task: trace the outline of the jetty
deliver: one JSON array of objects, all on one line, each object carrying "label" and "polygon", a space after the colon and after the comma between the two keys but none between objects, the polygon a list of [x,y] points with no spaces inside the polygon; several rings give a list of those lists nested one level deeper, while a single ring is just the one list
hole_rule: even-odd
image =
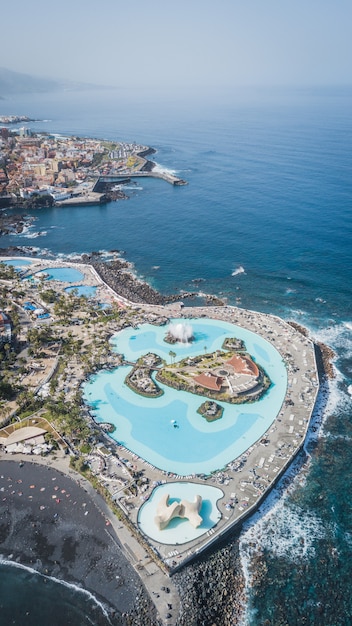
[{"label": "jetty", "polygon": [[136,178],[145,178],[147,177],[163,179],[164,180],[175,186],[188,185],[187,181],[184,180],[170,173],[165,171],[145,170],[140,170],[138,171],[111,175],[99,176],[95,188],[98,184],[105,183],[109,183],[110,184],[122,182],[126,182],[127,175],[129,179]]}]

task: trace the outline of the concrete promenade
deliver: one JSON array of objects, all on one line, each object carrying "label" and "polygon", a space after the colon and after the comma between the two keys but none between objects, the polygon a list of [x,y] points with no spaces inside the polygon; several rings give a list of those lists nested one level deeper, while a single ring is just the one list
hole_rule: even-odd
[{"label": "concrete promenade", "polygon": [[[180,308],[175,305],[167,307],[169,316],[182,317],[188,319],[205,316],[231,322],[259,334],[272,343],[282,356],[287,366],[288,382],[285,398],[280,411],[268,431],[239,458],[230,463],[221,471],[213,473],[204,480],[195,475],[184,477],[162,472],[124,449],[123,454],[130,455],[135,467],[145,470],[151,481],[174,482],[183,481],[218,486],[225,494],[218,504],[222,517],[216,526],[199,539],[177,546],[157,544],[150,540],[157,552],[170,568],[171,572],[176,570],[208,547],[254,512],[303,446],[311,415],[315,405],[319,386],[313,343],[287,323],[277,317],[231,307]],[[165,316],[165,307],[146,305],[139,305],[145,313]],[[130,517],[137,525],[138,502],[131,501],[130,505],[135,504],[136,509],[130,510]]]}]

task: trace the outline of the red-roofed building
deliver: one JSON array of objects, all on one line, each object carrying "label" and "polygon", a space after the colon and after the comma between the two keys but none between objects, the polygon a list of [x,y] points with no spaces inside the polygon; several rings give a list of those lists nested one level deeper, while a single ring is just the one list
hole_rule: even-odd
[{"label": "red-roofed building", "polygon": [[259,375],[259,370],[256,364],[249,357],[237,355],[233,355],[226,363],[232,367],[237,374],[247,375],[254,376],[256,379]]},{"label": "red-roofed building", "polygon": [[205,372],[201,374],[194,377],[194,381],[196,382],[205,388],[215,391],[220,391],[223,383],[223,378],[219,376],[215,375],[210,372]]}]

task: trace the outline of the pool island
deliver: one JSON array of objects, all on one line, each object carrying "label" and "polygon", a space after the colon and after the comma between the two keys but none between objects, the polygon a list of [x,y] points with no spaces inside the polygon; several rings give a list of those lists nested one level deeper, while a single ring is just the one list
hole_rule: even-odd
[{"label": "pool island", "polygon": [[221,418],[223,414],[223,407],[214,402],[208,401],[204,401],[197,411],[200,415],[208,421],[214,421]]},{"label": "pool island", "polygon": [[254,362],[250,355],[231,351],[218,350],[214,353],[201,355],[196,357],[183,359],[179,362],[159,368],[156,374],[156,380],[179,390],[187,391],[202,396],[206,396],[210,399],[230,403],[242,404],[259,400],[270,387],[271,382],[263,368]]}]

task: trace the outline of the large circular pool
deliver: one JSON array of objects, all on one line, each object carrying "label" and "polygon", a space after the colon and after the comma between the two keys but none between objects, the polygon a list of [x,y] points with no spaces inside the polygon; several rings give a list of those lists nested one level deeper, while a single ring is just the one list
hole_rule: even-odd
[{"label": "large circular pool", "polygon": [[[257,334],[227,322],[202,318],[191,320],[194,340],[191,344],[179,343],[171,345],[164,340],[168,327],[143,324],[138,329],[128,328],[116,334],[112,341],[115,350],[124,355],[127,361],[136,361],[141,356],[149,352],[154,352],[169,362],[171,358],[178,359],[203,353],[205,349],[209,353],[221,348],[225,338],[235,337],[244,341],[248,352],[258,364],[264,368],[273,383],[262,399],[254,403],[237,405],[219,402],[224,409],[222,418],[209,423],[196,411],[206,398],[184,391],[179,391],[158,383],[165,393],[157,398],[142,397],[131,390],[124,381],[131,368],[124,366],[111,371],[102,371],[90,378],[83,388],[84,398],[97,422],[112,422],[116,428],[113,438],[139,456],[158,468],[182,476],[211,472],[222,468],[228,463],[239,456],[261,437],[274,421],[281,408],[285,396],[287,384],[287,372],[281,356],[273,345]],[[176,353],[176,357],[170,356],[170,352]],[[172,320],[179,323],[184,320]],[[178,428],[173,427],[176,421]]]},{"label": "large circular pool", "polygon": [[35,276],[38,277],[42,274],[45,274],[47,280],[57,280],[63,282],[75,283],[76,282],[82,281],[84,277],[83,273],[75,268],[67,267],[55,267],[53,268],[46,268],[36,273]]}]

